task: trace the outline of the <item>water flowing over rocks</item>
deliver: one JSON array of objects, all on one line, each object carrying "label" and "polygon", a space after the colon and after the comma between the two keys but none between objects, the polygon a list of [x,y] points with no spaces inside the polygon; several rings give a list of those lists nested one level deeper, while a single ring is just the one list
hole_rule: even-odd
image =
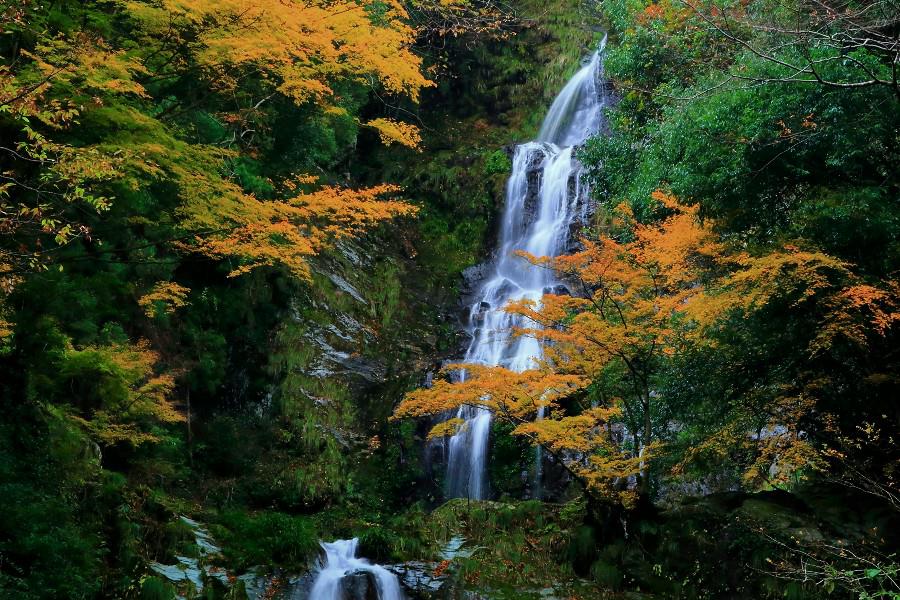
[{"label": "water flowing over rocks", "polygon": [[[464,274],[463,302],[469,307],[463,321],[471,339],[462,362],[503,367],[517,371],[533,368],[543,351],[534,338],[509,339],[511,328],[533,326],[522,317],[508,314],[503,307],[512,300],[528,300],[539,303],[544,293],[569,290],[550,270],[532,265],[515,253],[523,251],[535,256],[557,256],[575,249],[573,232],[583,226],[590,212],[589,188],[581,178],[582,168],[574,155],[575,147],[602,129],[602,110],[606,104],[608,88],[602,79],[602,45],[574,76],[554,101],[545,119],[537,140],[516,146],[512,151],[512,171],[506,186],[506,203],[502,219],[498,248],[492,261],[467,270]],[[490,492],[485,471],[489,445],[491,414],[487,409],[463,406],[455,414],[467,424],[446,441],[444,454],[447,458],[447,496],[486,499]],[[539,455],[536,470],[541,471],[543,463]],[[540,481],[535,481],[534,490],[540,490]]]},{"label": "water flowing over rocks", "polygon": [[380,565],[372,564],[364,559],[356,557],[358,538],[320,544],[325,552],[325,559],[321,564],[310,593],[310,600],[403,600],[404,596],[401,590],[398,577]]}]

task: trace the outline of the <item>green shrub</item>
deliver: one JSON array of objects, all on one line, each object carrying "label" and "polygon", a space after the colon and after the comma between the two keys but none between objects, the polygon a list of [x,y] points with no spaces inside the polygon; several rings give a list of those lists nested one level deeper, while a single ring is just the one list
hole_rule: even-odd
[{"label": "green shrub", "polygon": [[576,572],[580,574],[586,574],[590,569],[597,556],[597,539],[596,532],[593,527],[586,525],[582,525],[576,529],[571,538],[568,549],[568,558]]},{"label": "green shrub", "polygon": [[620,569],[615,565],[601,560],[594,562],[590,569],[591,575],[596,582],[605,587],[613,590],[617,590],[621,587],[623,580],[623,575]]},{"label": "green shrub", "polygon": [[220,530],[215,531],[222,541],[226,557],[240,569],[262,564],[297,568],[302,566],[319,551],[318,541],[319,537],[314,524],[309,518],[271,511],[261,512],[253,515],[239,511],[224,513]]},{"label": "green shrub", "polygon": [[143,579],[141,583],[140,600],[173,600],[176,596],[176,590],[172,585],[158,577],[154,576],[150,576]]},{"label": "green shrub", "polygon": [[382,562],[390,560],[394,549],[394,536],[386,530],[380,527],[373,527],[363,532],[359,537],[359,555],[377,562]]},{"label": "green shrub", "polygon": [[505,175],[510,173],[512,166],[511,160],[506,152],[498,149],[486,155],[484,163],[484,172],[486,176],[501,175]]}]

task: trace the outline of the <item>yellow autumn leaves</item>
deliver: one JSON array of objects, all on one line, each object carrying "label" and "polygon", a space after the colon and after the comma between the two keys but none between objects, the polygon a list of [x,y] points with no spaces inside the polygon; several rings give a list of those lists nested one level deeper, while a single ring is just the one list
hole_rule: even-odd
[{"label": "yellow autumn leaves", "polygon": [[414,215],[417,207],[390,197],[400,191],[396,186],[381,185],[358,190],[329,186],[282,201],[261,201],[249,196],[242,196],[243,204],[241,217],[230,230],[210,236],[198,237],[191,247],[211,256],[222,258],[232,256],[240,258],[238,264],[232,270],[229,276],[236,276],[261,266],[283,266],[300,279],[307,280],[311,278],[309,259],[342,238],[355,236],[379,223],[396,217]]},{"label": "yellow autumn leaves", "polygon": [[[187,418],[169,399],[175,387],[175,373],[159,370],[159,354],[151,350],[146,340],[134,344],[118,344],[80,349],[69,348],[62,362],[60,377],[73,381],[74,406],[70,418],[88,432],[99,442],[106,445],[125,443],[135,446],[159,441],[160,437],[153,429],[159,425],[184,422]],[[75,389],[74,382],[80,382]]]},{"label": "yellow autumn leaves", "polygon": [[352,2],[301,2],[290,0],[158,0],[123,2],[130,16],[140,21],[148,35],[157,38],[178,32],[180,23],[198,32],[195,57],[200,66],[216,77],[217,85],[223,89],[239,85],[239,73],[234,67],[263,70],[274,78],[277,91],[299,103],[312,101],[322,104],[335,94],[330,82],[344,78],[365,79],[372,75],[389,93],[406,95],[417,102],[420,89],[433,84],[421,74],[421,59],[410,51],[416,33],[406,22],[407,15],[401,3],[391,0],[381,3],[382,8],[376,19],[365,4]]},{"label": "yellow autumn leaves", "polygon": [[[308,175],[281,182],[267,179],[261,187],[245,186],[234,165],[259,157],[260,146],[241,134],[280,113],[308,120],[325,141],[336,121],[352,136],[361,127],[375,132],[384,144],[418,148],[422,139],[416,126],[385,117],[360,118],[353,107],[371,93],[418,103],[422,90],[434,85],[422,72],[422,59],[412,51],[417,35],[402,3],[395,0],[373,3],[278,0],[111,0],[103,5],[118,29],[107,33],[91,24],[61,29],[59,34],[40,35],[36,45],[23,44],[12,64],[0,66],[0,103],[11,137],[3,150],[9,170],[0,186],[0,232],[11,241],[0,250],[0,344],[11,338],[16,326],[2,302],[25,273],[45,269],[79,238],[106,258],[103,232],[87,225],[112,208],[132,225],[147,220],[138,204],[158,202],[157,222],[166,233],[141,246],[141,258],[191,254],[221,261],[234,277],[260,267],[277,267],[306,282],[311,279],[310,259],[344,238],[355,236],[394,218],[413,215],[417,208],[401,200],[398,187],[383,184],[361,189],[319,183]],[[154,441],[149,423],[171,423],[181,418],[167,399],[174,391],[174,375],[165,373],[146,342],[69,350],[64,362],[89,374],[82,379],[102,379],[104,401],[73,417],[105,443]],[[160,281],[138,282],[135,295],[138,307],[149,318],[164,318],[189,305],[191,290],[159,273]],[[213,133],[200,135],[192,119],[198,117]],[[310,159],[296,169],[315,169],[317,159]],[[104,375],[94,377],[92,364],[103,366]]]},{"label": "yellow autumn leaves", "polygon": [[[259,71],[275,92],[299,104],[312,103],[325,113],[343,113],[332,83],[347,79],[368,86],[380,85],[386,92],[418,101],[420,90],[433,84],[421,74],[421,59],[410,51],[416,35],[400,2],[385,2],[376,18],[366,6],[354,2],[312,3],[277,0],[159,0],[155,2],[127,1],[130,17],[140,21],[148,36],[155,37],[174,31],[196,35],[191,57],[219,93],[239,86],[243,72]],[[235,258],[232,277],[260,266],[282,266],[302,279],[310,279],[309,259],[342,237],[357,235],[369,227],[398,216],[414,214],[415,208],[396,199],[397,189],[387,185],[357,190],[327,186],[282,200],[261,200],[228,182],[212,183],[199,171],[177,175],[184,187],[185,202],[181,211],[188,229],[198,232],[195,240],[182,248],[218,258]],[[416,149],[422,140],[416,126],[379,117],[363,124],[376,130],[385,145],[396,143]],[[221,151],[209,150],[213,160],[228,160]]]},{"label": "yellow autumn leaves", "polygon": [[[136,192],[149,183],[173,184],[180,201],[177,211],[178,226],[197,237],[174,245],[176,250],[234,259],[233,276],[260,266],[281,266],[303,279],[309,279],[308,259],[328,247],[329,243],[398,216],[415,214],[415,209],[396,198],[398,189],[382,185],[363,191],[326,186],[283,199],[267,200],[246,192],[227,172],[229,162],[242,156],[235,149],[189,141],[141,106],[152,99],[145,85],[188,77],[217,94],[231,95],[251,74],[267,98],[277,94],[328,114],[346,112],[333,86],[349,82],[418,101],[421,90],[434,84],[421,73],[421,59],[411,51],[416,36],[401,2],[382,2],[376,15],[369,6],[352,2],[299,2],[279,0],[117,0],[109,6],[128,20],[135,39],[127,48],[84,32],[76,38],[47,38],[31,51],[24,51],[21,72],[0,68],[0,105],[21,123],[24,141],[15,153],[30,165],[40,163],[66,193],[66,205],[14,206],[5,199],[29,196],[29,188],[17,189],[14,178],[0,186],[3,209],[3,230],[18,235],[52,235],[58,245],[94,235],[85,227],[61,214],[74,202],[86,203],[97,212],[108,210],[115,199],[91,193],[94,187],[112,181]],[[115,141],[75,147],[55,142],[35,127],[36,122],[55,132],[72,129],[91,111],[104,112],[102,119],[119,129]],[[422,140],[417,127],[382,116],[358,124],[376,131],[383,143],[418,148]],[[0,250],[0,260],[10,265],[1,275],[43,267],[44,247],[30,239],[35,249],[15,264]],[[216,116],[230,123],[228,112]]]},{"label": "yellow autumn leaves", "polygon": [[[796,305],[815,300],[825,307],[810,353],[827,351],[837,340],[862,345],[900,321],[900,301],[896,281],[887,290],[868,285],[855,276],[847,264],[823,253],[789,245],[761,256],[731,249],[715,232],[714,223],[699,219],[697,207],[683,205],[670,195],[657,190],[652,196],[666,216],[648,224],[636,222],[627,206],[619,206],[607,216],[609,235],[582,241],[582,251],[554,258],[518,254],[533,264],[553,269],[569,286],[574,295],[545,295],[539,305],[528,301],[510,303],[505,310],[525,316],[535,325],[513,331],[514,335],[537,337],[543,344],[543,357],[533,370],[518,374],[499,367],[452,365],[449,369],[467,369],[464,382],[438,381],[430,388],[409,392],[394,413],[397,418],[451,413],[463,404],[490,408],[497,418],[515,425],[514,432],[556,454],[587,490],[627,504],[634,500],[633,491],[611,483],[632,476],[646,478],[646,464],[663,449],[654,437],[651,416],[665,400],[650,386],[656,364],[694,344],[715,345],[710,331],[731,315],[750,315],[776,301]],[[770,419],[764,433],[755,435],[749,416],[737,411],[732,421],[690,451],[677,468],[701,456],[722,455],[739,446],[754,456],[744,477],[750,482],[777,459],[781,479],[819,463],[818,455],[796,424],[815,410],[814,391],[785,390],[769,403]],[[610,370],[623,373],[627,394],[603,399],[600,405],[585,406],[580,399],[589,385]],[[439,423],[431,433],[435,436],[453,433],[453,428]],[[533,418],[540,407],[546,411],[543,420]],[[634,440],[622,438],[624,423]]]}]

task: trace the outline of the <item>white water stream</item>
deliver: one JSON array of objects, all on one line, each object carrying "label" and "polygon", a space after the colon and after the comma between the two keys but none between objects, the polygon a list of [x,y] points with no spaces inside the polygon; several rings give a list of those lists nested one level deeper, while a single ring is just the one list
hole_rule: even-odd
[{"label": "white water stream", "polygon": [[314,582],[309,596],[309,600],[347,600],[346,590],[342,581],[348,574],[359,573],[372,575],[376,586],[379,600],[404,600],[398,577],[383,567],[371,563],[365,559],[356,557],[358,538],[348,540],[340,540],[320,543],[326,555]]},{"label": "white water stream", "polygon": [[[559,283],[548,269],[536,267],[514,254],[519,249],[537,256],[558,256],[567,250],[570,229],[586,217],[587,190],[581,179],[581,166],[573,156],[573,148],[599,131],[605,99],[601,82],[603,40],[596,53],[572,78],[556,98],[544,120],[537,140],[517,146],[513,159],[512,172],[506,187],[506,203],[502,221],[497,258],[491,266],[492,272],[484,282],[470,309],[471,342],[462,362],[503,367],[520,372],[534,367],[542,352],[540,343],[532,337],[510,338],[512,327],[535,326],[522,317],[505,313],[504,306],[511,301],[526,299],[537,302]],[[448,442],[447,492],[450,497],[486,498],[489,493],[486,474],[491,412],[483,407],[462,406],[456,416],[466,423]],[[535,493],[540,487],[540,456]]]}]

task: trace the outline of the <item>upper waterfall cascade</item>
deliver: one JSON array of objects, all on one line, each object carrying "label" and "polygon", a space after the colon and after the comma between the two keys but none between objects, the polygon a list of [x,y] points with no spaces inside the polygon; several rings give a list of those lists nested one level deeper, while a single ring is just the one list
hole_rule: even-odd
[{"label": "upper waterfall cascade", "polygon": [[[510,301],[525,300],[540,302],[543,295],[559,284],[551,270],[534,266],[514,253],[521,250],[536,256],[558,256],[567,250],[571,228],[587,218],[588,190],[581,177],[582,168],[573,155],[574,147],[600,131],[606,99],[602,82],[602,55],[605,39],[597,51],[569,81],[551,105],[537,139],[517,146],[512,161],[512,171],[506,186],[506,201],[501,225],[498,252],[469,311],[470,344],[462,362],[490,366],[500,366],[520,372],[534,367],[543,352],[540,343],[532,337],[511,338],[509,332],[515,327],[534,326],[522,317],[508,313],[503,309]],[[486,472],[491,413],[483,407],[462,406],[456,416],[466,423],[448,442],[447,492],[450,497],[486,498],[489,494]],[[531,176],[537,170],[539,177]]]}]

